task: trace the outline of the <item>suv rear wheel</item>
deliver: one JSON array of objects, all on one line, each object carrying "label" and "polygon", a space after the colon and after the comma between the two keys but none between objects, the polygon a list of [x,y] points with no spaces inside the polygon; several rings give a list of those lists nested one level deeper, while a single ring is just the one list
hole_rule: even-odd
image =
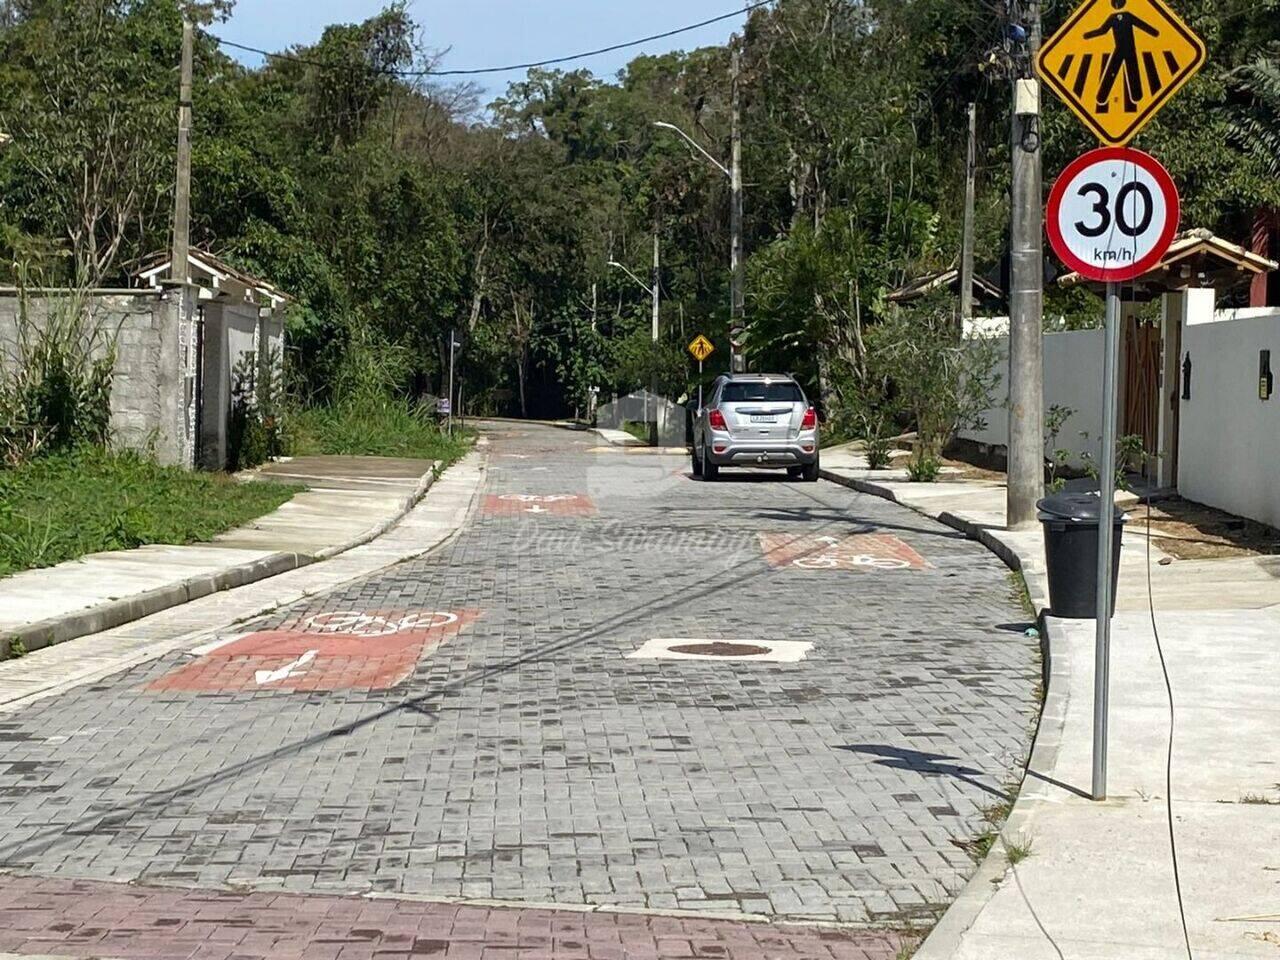
[{"label": "suv rear wheel", "polygon": [[815,458],[814,463],[802,466],[802,480],[805,482],[817,482],[819,478],[820,465],[819,460]]}]

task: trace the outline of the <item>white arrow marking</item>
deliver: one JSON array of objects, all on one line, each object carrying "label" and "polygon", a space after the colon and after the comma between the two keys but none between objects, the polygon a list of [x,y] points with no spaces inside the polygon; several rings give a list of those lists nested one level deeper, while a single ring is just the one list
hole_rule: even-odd
[{"label": "white arrow marking", "polygon": [[283,681],[312,662],[318,654],[319,650],[310,650],[294,661],[274,671],[259,670],[255,672],[255,679],[257,684],[262,685]]},{"label": "white arrow marking", "polygon": [[525,512],[528,512],[538,514],[545,512],[547,512],[545,508],[541,506],[535,505],[534,506],[528,507]]},{"label": "white arrow marking", "polygon": [[840,541],[836,538],[827,536],[817,538],[818,542],[826,543],[831,545],[838,544]]}]

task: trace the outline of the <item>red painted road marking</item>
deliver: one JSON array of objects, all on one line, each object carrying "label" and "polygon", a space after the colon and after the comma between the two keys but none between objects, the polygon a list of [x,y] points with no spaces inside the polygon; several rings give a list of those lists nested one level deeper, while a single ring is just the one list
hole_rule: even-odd
[{"label": "red painted road marking", "polygon": [[447,611],[343,611],[304,617],[274,629],[255,632],[213,650],[153,682],[147,689],[154,692],[325,691],[352,689],[378,690],[391,688],[408,678],[424,653],[456,635],[480,614],[475,610]]},{"label": "red painted road marking", "polygon": [[856,534],[842,537],[761,533],[759,539],[766,559],[772,567],[808,570],[834,570],[875,572],[929,568],[928,562],[902,539],[883,533]]},{"label": "red painted road marking", "polygon": [[535,517],[551,515],[556,516],[580,516],[593,515],[597,512],[593,501],[587,496],[572,494],[490,494],[485,497],[483,507],[486,514],[496,516],[516,516]]},{"label": "red painted road marking", "polygon": [[901,931],[752,923],[721,919],[438,903],[267,892],[242,894],[216,890],[190,890],[44,878],[0,877],[0,951],[26,954],[154,960],[158,957],[198,957],[202,960],[334,960],[422,960],[471,960],[498,955],[526,960],[670,960],[703,956],[723,960],[811,960],[893,960],[912,939]]}]

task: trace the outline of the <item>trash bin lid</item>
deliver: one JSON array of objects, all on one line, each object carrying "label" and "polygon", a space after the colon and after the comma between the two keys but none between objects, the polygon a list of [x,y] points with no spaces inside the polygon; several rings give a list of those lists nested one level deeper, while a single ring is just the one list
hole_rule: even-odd
[{"label": "trash bin lid", "polygon": [[[1037,506],[1042,519],[1077,522],[1100,522],[1101,498],[1097,493],[1079,492],[1065,492],[1050,496],[1038,502]],[[1117,520],[1124,520],[1124,511],[1117,507],[1115,515]]]}]

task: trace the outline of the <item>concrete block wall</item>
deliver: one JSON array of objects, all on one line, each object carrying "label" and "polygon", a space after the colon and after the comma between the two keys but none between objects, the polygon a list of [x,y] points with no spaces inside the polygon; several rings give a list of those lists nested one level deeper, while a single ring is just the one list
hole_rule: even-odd
[{"label": "concrete block wall", "polygon": [[[98,333],[96,351],[100,356],[114,339],[117,353],[111,400],[111,422],[116,441],[125,447],[142,450],[151,449],[163,464],[183,463],[184,400],[179,337],[180,294],[151,291],[96,292],[88,298],[83,323],[86,334]],[[0,355],[8,365],[19,360],[19,323],[23,312],[17,291],[0,290]],[[51,310],[66,309],[67,296],[56,292],[28,294],[26,314],[27,322],[39,328],[46,324]]]}]

